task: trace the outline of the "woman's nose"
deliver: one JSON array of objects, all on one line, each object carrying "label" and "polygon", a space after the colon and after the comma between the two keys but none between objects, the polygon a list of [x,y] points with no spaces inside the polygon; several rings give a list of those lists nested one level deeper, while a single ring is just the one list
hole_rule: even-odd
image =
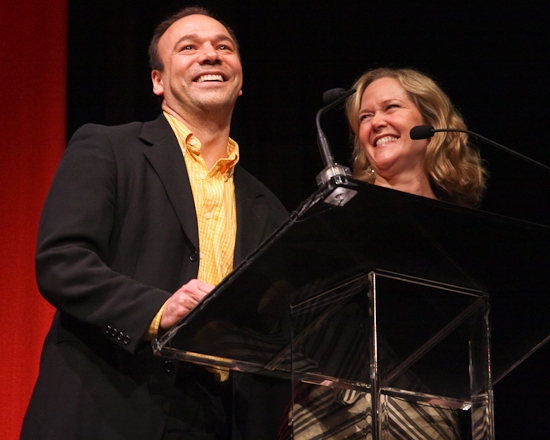
[{"label": "woman's nose", "polygon": [[378,130],[383,127],[387,125],[386,121],[383,114],[376,112],[373,116],[371,122],[373,129]]}]

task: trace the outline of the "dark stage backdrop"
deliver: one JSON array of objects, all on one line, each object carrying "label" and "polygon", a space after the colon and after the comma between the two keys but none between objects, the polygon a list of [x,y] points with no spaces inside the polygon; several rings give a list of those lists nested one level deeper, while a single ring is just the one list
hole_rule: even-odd
[{"label": "dark stage backdrop", "polygon": [[[472,2],[470,6],[462,2],[424,2],[367,2],[343,0],[319,1],[227,1],[201,1],[235,30],[240,40],[245,76],[244,93],[237,106],[232,135],[240,144],[243,164],[269,186],[291,211],[316,189],[315,177],[323,166],[317,149],[314,119],[325,90],[336,87],[348,88],[364,70],[379,66],[415,67],[434,77],[464,115],[470,129],[550,166],[550,151],[547,140],[550,96],[547,78],[550,67],[550,11],[548,6],[537,6],[540,2]],[[69,44],[67,130],[68,137],[84,122],[115,124],[156,117],[160,108],[152,92],[146,51],[154,25],[163,17],[190,3],[179,1],[125,0],[107,1],[69,0]],[[549,367],[550,347],[544,347],[495,387],[497,431],[499,439],[545,438],[549,431],[547,417],[550,386],[545,374]],[[550,173],[537,169],[486,144],[478,144],[490,170],[489,190],[482,209],[550,225]],[[337,162],[349,165],[349,135],[341,109],[335,110],[322,119]],[[37,37],[37,50],[44,44],[41,37]]]},{"label": "dark stage backdrop", "polygon": [[[314,118],[322,103],[323,91],[336,87],[349,88],[365,69],[381,66],[414,67],[428,73],[437,80],[463,114],[470,129],[546,164],[550,164],[550,151],[546,139],[550,90],[547,86],[550,45],[550,6],[534,6],[537,2],[529,0],[506,6],[477,1],[475,7],[459,2],[424,2],[408,2],[335,0],[325,1],[206,1],[201,2],[236,30],[240,42],[244,69],[244,94],[238,101],[232,134],[242,147],[242,161],[274,190],[289,209],[293,209],[316,188],[315,177],[322,167],[316,141]],[[118,0],[114,2],[70,1],[68,135],[83,123],[91,121],[110,124],[156,117],[158,110],[156,98],[152,93],[146,51],[154,25],[168,14],[190,3],[183,1]],[[488,145],[479,144],[490,169],[491,178],[484,208],[513,216],[550,224],[550,198],[546,197],[550,173],[535,168]],[[342,111],[337,110],[323,116],[324,127],[338,162],[347,165],[350,154],[349,136]]]}]

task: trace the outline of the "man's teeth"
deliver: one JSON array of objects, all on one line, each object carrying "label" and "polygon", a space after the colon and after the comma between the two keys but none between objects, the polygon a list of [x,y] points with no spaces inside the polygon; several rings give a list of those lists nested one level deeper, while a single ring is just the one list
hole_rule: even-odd
[{"label": "man's teeth", "polygon": [[377,140],[376,143],[377,146],[386,143],[395,141],[399,138],[392,136],[387,136]]},{"label": "man's teeth", "polygon": [[223,77],[220,75],[216,75],[204,75],[198,78],[197,81],[197,82],[216,81],[223,82]]}]

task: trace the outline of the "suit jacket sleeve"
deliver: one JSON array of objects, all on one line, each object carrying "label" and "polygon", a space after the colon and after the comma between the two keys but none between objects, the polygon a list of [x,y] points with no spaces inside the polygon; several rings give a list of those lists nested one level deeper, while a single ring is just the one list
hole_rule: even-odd
[{"label": "suit jacket sleeve", "polygon": [[144,163],[143,159],[121,159],[125,156],[138,158],[139,154],[123,154],[106,127],[87,125],[80,129],[73,137],[58,168],[44,207],[39,228],[36,261],[37,280],[42,295],[61,312],[89,325],[110,338],[113,342],[130,351],[134,351],[155,314],[170,295],[169,291],[136,280],[132,273],[132,265],[125,267],[116,262],[123,259],[133,261],[137,260],[136,252],[124,238],[124,210],[129,211],[129,206],[121,203],[121,193],[128,193],[132,174],[143,174]]}]

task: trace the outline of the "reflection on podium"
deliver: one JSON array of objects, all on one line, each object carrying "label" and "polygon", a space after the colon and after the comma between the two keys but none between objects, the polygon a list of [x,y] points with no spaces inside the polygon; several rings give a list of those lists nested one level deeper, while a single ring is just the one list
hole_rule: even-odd
[{"label": "reflection on podium", "polygon": [[[288,381],[290,400],[281,431],[283,437],[307,438],[315,432],[330,437],[331,430],[342,429],[333,438],[369,438],[392,438],[392,430],[419,425],[418,430],[435,429],[434,438],[458,438],[457,414],[467,415],[474,439],[494,439],[493,385],[550,338],[550,325],[545,314],[550,305],[550,252],[550,231],[548,227],[457,206],[350,180],[328,183],[306,200],[262,246],[233,271],[203,302],[168,333],[153,343],[157,355],[246,373],[272,376]],[[335,189],[354,191],[355,195],[342,206],[324,202]],[[425,427],[421,419],[432,421]]]}]

